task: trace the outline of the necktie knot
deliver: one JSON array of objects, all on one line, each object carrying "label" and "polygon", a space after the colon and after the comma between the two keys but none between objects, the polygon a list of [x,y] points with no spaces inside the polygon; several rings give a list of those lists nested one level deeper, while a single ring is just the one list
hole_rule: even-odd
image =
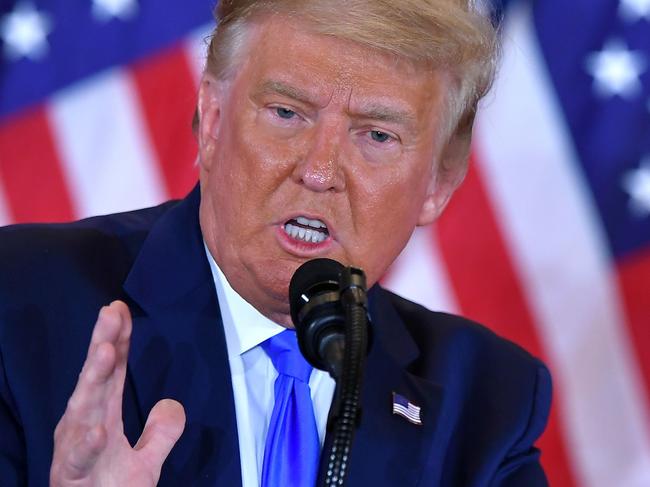
[{"label": "necktie knot", "polygon": [[260,344],[271,360],[278,373],[278,374],[292,377],[305,383],[308,383],[312,371],[312,367],[304,358],[299,349],[295,331],[291,330],[285,330]]}]

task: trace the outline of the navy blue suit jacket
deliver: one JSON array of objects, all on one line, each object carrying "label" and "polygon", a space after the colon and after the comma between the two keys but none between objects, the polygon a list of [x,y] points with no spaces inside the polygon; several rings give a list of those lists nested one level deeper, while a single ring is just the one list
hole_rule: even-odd
[{"label": "navy blue suit jacket", "polygon": [[[134,323],[123,407],[125,432],[133,444],[139,436],[150,408],[161,398],[170,397],[181,401],[188,415],[185,431],[164,465],[159,486],[235,486],[241,483],[235,411],[223,329],[213,280],[204,251],[198,220],[199,193],[197,189],[185,200],[135,212],[94,218],[69,224],[16,226],[0,229],[0,486],[47,486],[54,429],[76,384],[99,307],[119,298],[129,303]],[[375,343],[368,357],[363,394],[363,416],[354,445],[349,481],[350,486],[541,486],[547,484],[533,443],[544,429],[549,409],[551,386],[548,371],[538,360],[484,328],[459,317],[432,312],[375,286],[368,294]],[[421,407],[421,427],[391,413],[393,391]]]}]

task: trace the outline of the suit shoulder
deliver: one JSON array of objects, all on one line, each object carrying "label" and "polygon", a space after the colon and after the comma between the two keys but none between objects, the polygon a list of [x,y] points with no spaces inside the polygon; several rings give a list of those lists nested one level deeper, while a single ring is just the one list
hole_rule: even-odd
[{"label": "suit shoulder", "polygon": [[46,286],[50,290],[58,285],[71,285],[70,279],[87,274],[103,275],[107,278],[124,276],[153,224],[175,202],[168,202],[155,207],[127,212],[94,217],[67,223],[43,224],[18,224],[0,228],[0,292],[16,296],[33,294],[35,289]]},{"label": "suit shoulder", "polygon": [[125,239],[145,235],[157,219],[174,202],[170,201],[154,207],[119,213],[103,215],[65,223],[37,223],[17,224],[0,227],[0,259],[5,260],[15,258],[30,252],[47,253],[49,249],[66,249],[82,247],[98,240]]},{"label": "suit shoulder", "polygon": [[388,291],[388,296],[401,319],[404,323],[420,351],[415,367],[419,373],[426,375],[428,370],[443,370],[463,378],[469,383],[480,381],[491,384],[498,389],[500,387],[510,388],[518,384],[524,389],[531,387],[539,387],[541,395],[550,397],[551,381],[549,371],[543,362],[520,346],[498,335],[483,325],[463,317],[441,312],[435,312]]}]

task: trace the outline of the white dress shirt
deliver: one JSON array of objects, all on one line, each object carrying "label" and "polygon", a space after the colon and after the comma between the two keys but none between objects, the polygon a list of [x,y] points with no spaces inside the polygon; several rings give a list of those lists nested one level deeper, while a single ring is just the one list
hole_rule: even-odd
[{"label": "white dress shirt", "polygon": [[[234,291],[212,257],[206,246],[206,253],[209,261],[217,292],[226,341],[232,380],[238,435],[243,487],[259,487],[261,479],[265,442],[274,403],[274,382],[278,375],[270,359],[259,345],[269,338],[286,329],[264,316]],[[321,447],[324,440],[327,419],[335,387],[335,381],[324,371],[314,369],[309,382]]]}]

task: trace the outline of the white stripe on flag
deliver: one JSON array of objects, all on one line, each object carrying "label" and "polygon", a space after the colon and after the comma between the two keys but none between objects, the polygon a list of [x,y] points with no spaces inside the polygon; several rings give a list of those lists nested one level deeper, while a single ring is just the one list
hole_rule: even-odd
[{"label": "white stripe on flag", "polygon": [[121,70],[112,70],[75,85],[54,97],[48,111],[48,115],[59,151],[66,176],[71,185],[71,196],[79,217],[122,211],[157,204],[165,199],[163,182],[147,135],[134,85],[127,73]]},{"label": "white stripe on flag", "polygon": [[568,449],[583,485],[591,487],[638,487],[650,485],[650,447],[641,381],[632,354],[613,279],[602,229],[595,214],[570,141],[558,106],[533,35],[529,11],[522,6],[511,11],[504,33],[504,59],[499,78],[480,115],[475,138],[491,195],[504,224],[505,236],[523,279],[525,291],[541,326],[539,333],[556,372],[553,382],[561,391],[562,404],[558,404],[568,432]]},{"label": "white stripe on flag", "polygon": [[211,23],[194,30],[187,38],[185,42],[185,49],[186,55],[197,85],[198,86],[205,65],[206,57],[206,52],[208,44],[208,38],[212,31],[214,24]]},{"label": "white stripe on flag", "polygon": [[458,307],[452,290],[447,277],[447,273],[430,227],[417,228],[406,247],[393,264],[384,283],[385,287],[398,294],[430,309],[451,312],[457,311]]},{"label": "white stripe on flag", "polygon": [[398,404],[393,404],[393,414],[397,414],[403,416],[408,419],[418,424],[422,424],[421,423],[420,411],[414,411]]},{"label": "white stripe on flag", "polygon": [[11,223],[11,218],[10,220],[8,209],[7,209],[5,197],[2,186],[2,181],[0,181],[0,226],[7,225]]},{"label": "white stripe on flag", "polygon": [[415,411],[413,410],[398,404],[395,404],[393,409],[396,411],[401,412],[412,418],[417,419],[419,419],[419,411]]}]

